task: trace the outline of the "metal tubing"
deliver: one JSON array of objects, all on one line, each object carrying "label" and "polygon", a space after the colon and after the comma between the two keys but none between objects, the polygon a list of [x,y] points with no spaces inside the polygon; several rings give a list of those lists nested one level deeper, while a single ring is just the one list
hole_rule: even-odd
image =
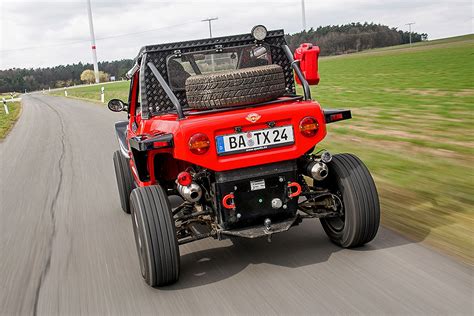
[{"label": "metal tubing", "polygon": [[186,237],[182,239],[178,240],[178,244],[180,245],[187,244],[187,243],[195,241],[206,238],[211,237],[212,235],[211,233],[207,233],[205,234],[204,234],[193,236]]},{"label": "metal tubing", "polygon": [[148,66],[151,70],[169,98],[175,107],[177,111],[179,120],[180,119],[184,119],[185,118],[181,105],[173,92],[152,62],[148,62],[147,64]]},{"label": "metal tubing", "polygon": [[310,100],[311,98],[311,93],[309,85],[302,73],[300,68],[299,67],[299,61],[295,61],[291,52],[291,51],[287,45],[282,45],[282,47],[287,57],[290,62],[292,67],[299,79],[302,84],[304,93],[305,100]]}]

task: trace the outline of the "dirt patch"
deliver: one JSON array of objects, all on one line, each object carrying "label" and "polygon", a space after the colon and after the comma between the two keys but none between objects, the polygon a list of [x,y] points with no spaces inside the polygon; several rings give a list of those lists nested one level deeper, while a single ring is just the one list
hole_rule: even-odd
[{"label": "dirt patch", "polygon": [[418,89],[411,88],[404,90],[412,94],[427,96],[445,96],[449,95],[449,91],[444,91],[436,89]]},{"label": "dirt patch", "polygon": [[382,90],[385,92],[401,94],[408,94],[426,96],[446,96],[461,97],[465,97],[474,96],[474,89],[462,89],[458,91],[443,90],[437,89],[416,89],[414,88],[402,89],[386,88]]},{"label": "dirt patch", "polygon": [[401,152],[409,154],[418,153],[427,155],[433,157],[437,157],[450,159],[458,161],[463,161],[467,163],[465,164],[470,164],[474,163],[474,157],[454,151],[443,149],[432,148],[414,145],[414,144],[404,141],[376,140],[369,140],[358,137],[347,135],[337,135],[337,140],[344,141],[348,141],[354,143],[364,143],[364,146],[367,146],[371,148],[376,148],[381,150],[385,150],[389,149],[391,151]]},{"label": "dirt patch", "polygon": [[454,93],[453,96],[461,97],[465,97],[465,96],[469,97],[470,96],[474,96],[474,89],[463,89],[458,92]]},{"label": "dirt patch", "polygon": [[414,89],[416,88],[400,89],[386,88],[382,90],[389,93],[406,94],[418,95],[427,96],[446,96],[450,94],[450,91],[441,90],[437,89]]},{"label": "dirt patch", "polygon": [[[415,132],[409,132],[401,130],[391,129],[383,128],[385,129],[356,125],[352,125],[350,129],[361,132],[376,136],[384,136],[401,138],[417,140],[429,142],[435,144],[445,144],[450,145],[470,148],[474,148],[474,141],[459,141],[452,139],[441,138],[437,137],[434,133],[429,136],[425,135]],[[446,132],[443,132],[443,135],[446,135]],[[389,141],[392,143],[398,141]],[[404,142],[401,139],[400,142]],[[439,148],[434,150],[440,150]]]}]

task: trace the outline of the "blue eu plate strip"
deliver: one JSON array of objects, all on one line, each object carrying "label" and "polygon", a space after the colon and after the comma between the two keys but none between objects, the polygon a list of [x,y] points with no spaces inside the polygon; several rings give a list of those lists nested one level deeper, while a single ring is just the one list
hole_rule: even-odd
[{"label": "blue eu plate strip", "polygon": [[217,148],[217,152],[219,153],[221,153],[225,152],[225,149],[223,136],[217,136],[216,138]]}]

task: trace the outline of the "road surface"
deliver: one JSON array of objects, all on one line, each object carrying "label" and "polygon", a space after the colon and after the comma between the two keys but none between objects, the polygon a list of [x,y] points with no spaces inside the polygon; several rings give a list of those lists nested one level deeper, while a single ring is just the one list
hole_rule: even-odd
[{"label": "road surface", "polygon": [[101,105],[39,94],[23,96],[23,114],[6,141],[0,143],[1,177],[0,232],[0,314],[76,315],[203,314],[331,314],[335,313],[394,314],[473,314],[473,269],[382,228],[374,241],[361,249],[343,250],[330,243],[316,220],[308,221],[284,234],[275,236],[272,243],[261,240],[234,245],[229,241],[203,240],[180,247],[182,272],[179,283],[162,289],[151,289],[141,280],[130,217],[120,210],[111,154],[118,148],[113,129],[113,122],[126,118],[124,114],[111,113]]}]

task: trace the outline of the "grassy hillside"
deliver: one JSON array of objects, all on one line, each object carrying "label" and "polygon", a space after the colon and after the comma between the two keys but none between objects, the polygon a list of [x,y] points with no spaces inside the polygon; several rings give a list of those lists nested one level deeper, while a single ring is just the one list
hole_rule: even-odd
[{"label": "grassy hillside", "polygon": [[474,138],[473,134],[474,84],[474,35],[418,44],[412,48],[402,46],[335,58],[325,58],[320,61],[321,84],[313,90],[313,97],[326,107],[352,109],[354,118],[347,122],[330,125],[328,137],[321,145],[335,152],[355,152],[366,162],[376,178],[383,208],[383,223],[387,226],[438,247],[469,262],[473,263],[474,209],[473,185],[474,181],[473,167]]},{"label": "grassy hillside", "polygon": [[[372,50],[351,55],[323,58],[320,62],[321,84],[313,89],[313,97],[325,107],[352,109],[353,120],[328,125],[329,135],[320,146],[335,152],[353,152],[360,156],[367,164],[375,177],[381,198],[383,224],[412,238],[437,247],[470,263],[474,263],[473,244],[474,229],[473,160],[474,146],[473,126],[474,94],[474,35],[458,37],[414,44],[411,48],[407,45]],[[127,100],[128,82],[106,85],[106,100],[115,97]],[[86,99],[99,100],[100,87],[93,86],[85,88],[70,89],[68,95]]]}]

